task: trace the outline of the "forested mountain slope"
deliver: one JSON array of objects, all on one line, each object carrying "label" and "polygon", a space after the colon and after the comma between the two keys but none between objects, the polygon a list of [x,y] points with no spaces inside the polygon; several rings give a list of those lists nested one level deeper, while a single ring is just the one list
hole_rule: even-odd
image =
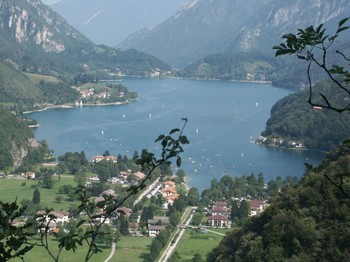
[{"label": "forested mountain slope", "polygon": [[[339,176],[347,176],[350,162],[350,146],[347,142],[327,157],[317,169],[308,171],[296,186],[287,186],[271,201],[271,205],[258,217],[253,219],[240,230],[230,232],[219,245],[209,255],[207,261],[313,261],[349,261],[350,235],[350,199],[346,196],[327,179],[325,175],[339,186]],[[343,179],[343,189],[349,196],[350,190],[348,178]]]},{"label": "forested mountain slope", "polygon": [[6,109],[0,107],[0,126],[3,128],[0,128],[0,170],[1,170],[7,167],[18,166],[23,158],[27,155],[29,148],[36,144],[34,138],[32,131],[28,127],[26,122],[19,119],[16,116]]},{"label": "forested mountain slope", "polygon": [[[262,132],[262,136],[270,138],[266,143],[270,143],[272,138],[281,138],[285,140],[304,141],[306,148],[328,151],[335,148],[345,139],[350,138],[349,124],[350,126],[350,113],[346,112],[340,114],[331,110],[317,108],[313,108],[308,102],[309,94],[308,90],[304,90],[290,95],[280,100],[271,108],[271,118],[267,121],[265,130]],[[329,96],[335,104],[341,105],[345,103],[344,96],[341,92],[333,92],[330,82],[325,81],[318,84],[315,88],[315,93],[323,93]],[[315,101],[320,100],[320,97],[314,97]]]}]

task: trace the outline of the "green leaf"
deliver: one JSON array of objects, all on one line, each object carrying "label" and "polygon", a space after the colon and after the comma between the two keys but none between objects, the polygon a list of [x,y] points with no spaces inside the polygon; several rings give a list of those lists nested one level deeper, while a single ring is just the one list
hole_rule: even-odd
[{"label": "green leaf", "polygon": [[180,129],[176,128],[174,129],[172,129],[169,134],[173,134],[180,131]]},{"label": "green leaf", "polygon": [[344,27],[338,28],[338,30],[336,31],[336,35],[337,34],[350,28],[349,26]]},{"label": "green leaf", "polygon": [[177,168],[178,167],[180,167],[182,162],[181,158],[179,156],[176,161]]},{"label": "green leaf", "polygon": [[338,27],[340,27],[350,19],[350,17],[346,17],[348,18],[345,18],[340,21],[339,20]]}]

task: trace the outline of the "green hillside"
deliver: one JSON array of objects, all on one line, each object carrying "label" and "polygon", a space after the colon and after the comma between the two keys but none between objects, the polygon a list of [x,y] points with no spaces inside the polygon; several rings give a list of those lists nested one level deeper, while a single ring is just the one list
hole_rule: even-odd
[{"label": "green hillside", "polygon": [[[296,186],[287,186],[271,201],[271,205],[258,217],[253,219],[240,230],[229,233],[220,244],[209,255],[207,261],[298,261],[349,261],[350,225],[350,201],[349,196],[350,190],[348,177],[348,167],[350,163],[350,146],[348,142],[336,150],[315,170],[308,171]],[[329,179],[340,186],[340,176],[344,176],[342,182],[342,189],[348,195],[344,194],[329,181]]]},{"label": "green hillside", "polygon": [[180,72],[180,76],[185,77],[208,79],[244,80],[257,81],[271,81],[274,73],[277,69],[282,60],[278,60],[273,57],[256,52],[246,52],[248,53],[230,54],[218,54],[210,55],[189,66]]},{"label": "green hillside", "polygon": [[18,119],[16,116],[9,111],[1,107],[0,108],[0,126],[5,128],[0,128],[0,171],[6,167],[11,166],[18,164],[28,151],[30,146],[30,141],[34,136],[31,130],[27,126],[26,122]]},{"label": "green hillside", "polygon": [[[346,112],[340,114],[334,111],[325,109],[314,108],[307,102],[309,97],[309,92],[305,90],[290,95],[280,100],[271,108],[271,118],[267,121],[265,130],[262,132],[262,136],[269,138],[264,143],[269,145],[274,138],[281,138],[286,142],[281,145],[286,146],[288,141],[298,141],[303,140],[305,144],[306,148],[328,151],[335,148],[345,139],[350,138],[349,124],[350,126],[350,114]],[[345,94],[338,92],[333,92],[329,82],[321,82],[315,88],[315,93],[322,93],[332,98],[332,102],[338,105],[346,103],[343,98]],[[319,97],[315,97],[316,101],[321,101]]]},{"label": "green hillside", "polygon": [[20,72],[3,63],[0,62],[0,102],[15,102],[19,104],[32,104],[39,100],[43,98],[42,94],[38,86],[37,86],[27,77]]}]

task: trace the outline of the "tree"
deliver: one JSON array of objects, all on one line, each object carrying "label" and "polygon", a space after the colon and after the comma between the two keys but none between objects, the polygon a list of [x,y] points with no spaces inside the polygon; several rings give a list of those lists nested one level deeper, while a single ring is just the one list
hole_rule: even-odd
[{"label": "tree", "polygon": [[36,188],[33,193],[33,196],[32,200],[33,204],[40,204],[41,196],[40,197],[40,192],[38,188]]},{"label": "tree", "polygon": [[43,176],[43,186],[44,188],[51,189],[53,187],[54,181],[51,173],[49,172],[45,172]]},{"label": "tree", "polygon": [[[307,75],[309,83],[309,95],[308,102],[313,106],[334,110],[337,112],[341,112],[350,110],[350,102],[348,101],[344,104],[340,105],[336,105],[331,102],[331,97],[323,93],[319,94],[320,98],[315,98],[315,93],[318,93],[314,88],[311,72],[313,64],[317,68],[324,72],[334,85],[333,92],[342,92],[349,101],[350,95],[350,90],[348,85],[350,81],[350,72],[341,65],[330,65],[328,61],[329,57],[329,53],[336,40],[342,32],[348,30],[350,26],[344,26],[350,18],[345,18],[338,23],[338,27],[334,35],[327,34],[323,23],[316,28],[314,26],[310,26],[305,29],[298,29],[296,34],[288,34],[281,36],[286,42],[273,47],[276,51],[276,56],[287,55],[296,55],[298,59],[305,61],[308,64],[307,69]],[[350,59],[345,56],[341,51],[336,50],[335,54],[337,54],[344,62],[348,63]]]},{"label": "tree", "polygon": [[110,156],[110,154],[108,150],[106,150],[103,155],[104,157],[109,156]]},{"label": "tree", "polygon": [[[338,24],[338,27],[334,35],[330,35],[326,34],[326,30],[323,23],[316,28],[310,26],[305,29],[298,29],[296,34],[287,34],[281,37],[287,42],[273,47],[276,51],[276,56],[287,55],[296,55],[298,59],[308,62],[307,73],[309,84],[309,97],[308,102],[313,106],[334,110],[339,113],[350,110],[350,89],[349,85],[350,81],[350,71],[339,64],[330,65],[328,61],[330,49],[334,44],[339,35],[350,28],[350,27],[345,25],[349,21],[350,17],[342,19]],[[320,93],[318,100],[314,98],[315,92],[315,88],[311,76],[311,71],[312,65],[324,72],[332,84],[331,92],[327,93]],[[332,178],[327,174],[324,174],[325,178],[334,186],[340,190],[345,195],[350,199],[350,194],[344,187],[344,177],[348,176],[348,174],[339,175]],[[341,62],[350,66],[349,62],[350,60],[342,51],[336,50],[335,55],[342,60]],[[336,103],[331,100],[336,93],[341,93],[343,96],[343,101],[340,103],[338,99]],[[307,167],[310,171],[314,171],[313,166],[308,164]],[[349,141],[345,141],[347,144]]]},{"label": "tree", "polygon": [[123,236],[127,236],[129,233],[128,226],[128,222],[124,214],[120,213],[119,214],[118,220],[120,221],[119,232],[120,230],[120,232]]},{"label": "tree", "polygon": [[187,196],[189,200],[189,205],[194,206],[198,206],[200,198],[199,195],[198,189],[194,187],[191,187],[188,192]]},{"label": "tree", "polygon": [[24,207],[20,208],[17,204],[16,200],[11,203],[4,203],[0,201],[0,257],[0,261],[7,261],[16,258],[23,258],[24,255],[34,247],[34,244],[29,241],[31,236],[35,234],[28,229],[33,225],[31,223],[27,223],[23,226],[20,227],[14,226],[12,222],[16,219],[21,217],[24,213],[26,208]]}]

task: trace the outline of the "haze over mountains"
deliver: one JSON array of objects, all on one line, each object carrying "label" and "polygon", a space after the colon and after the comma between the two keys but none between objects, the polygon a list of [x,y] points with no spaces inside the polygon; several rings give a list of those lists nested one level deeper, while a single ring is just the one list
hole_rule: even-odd
[{"label": "haze over mountains", "polygon": [[[189,0],[126,0],[101,0],[97,1],[75,0],[62,0],[51,6],[54,10],[61,14],[69,23],[97,44],[105,44],[111,46],[115,46],[136,30],[143,28],[152,28],[171,16],[175,14],[177,10]],[[52,2],[52,0],[46,0],[45,2]]]},{"label": "haze over mountains", "polygon": [[349,1],[343,0],[323,0],[317,1],[295,0],[288,1],[272,0],[195,0],[175,15],[153,29],[136,32],[121,43],[118,47],[123,49],[134,48],[154,55],[173,66],[184,67],[209,54],[218,53],[234,53],[244,51],[256,51],[272,53],[272,46],[277,44],[283,34],[296,31],[296,29],[314,24],[327,23],[327,27],[345,17],[349,15],[350,5]]}]

